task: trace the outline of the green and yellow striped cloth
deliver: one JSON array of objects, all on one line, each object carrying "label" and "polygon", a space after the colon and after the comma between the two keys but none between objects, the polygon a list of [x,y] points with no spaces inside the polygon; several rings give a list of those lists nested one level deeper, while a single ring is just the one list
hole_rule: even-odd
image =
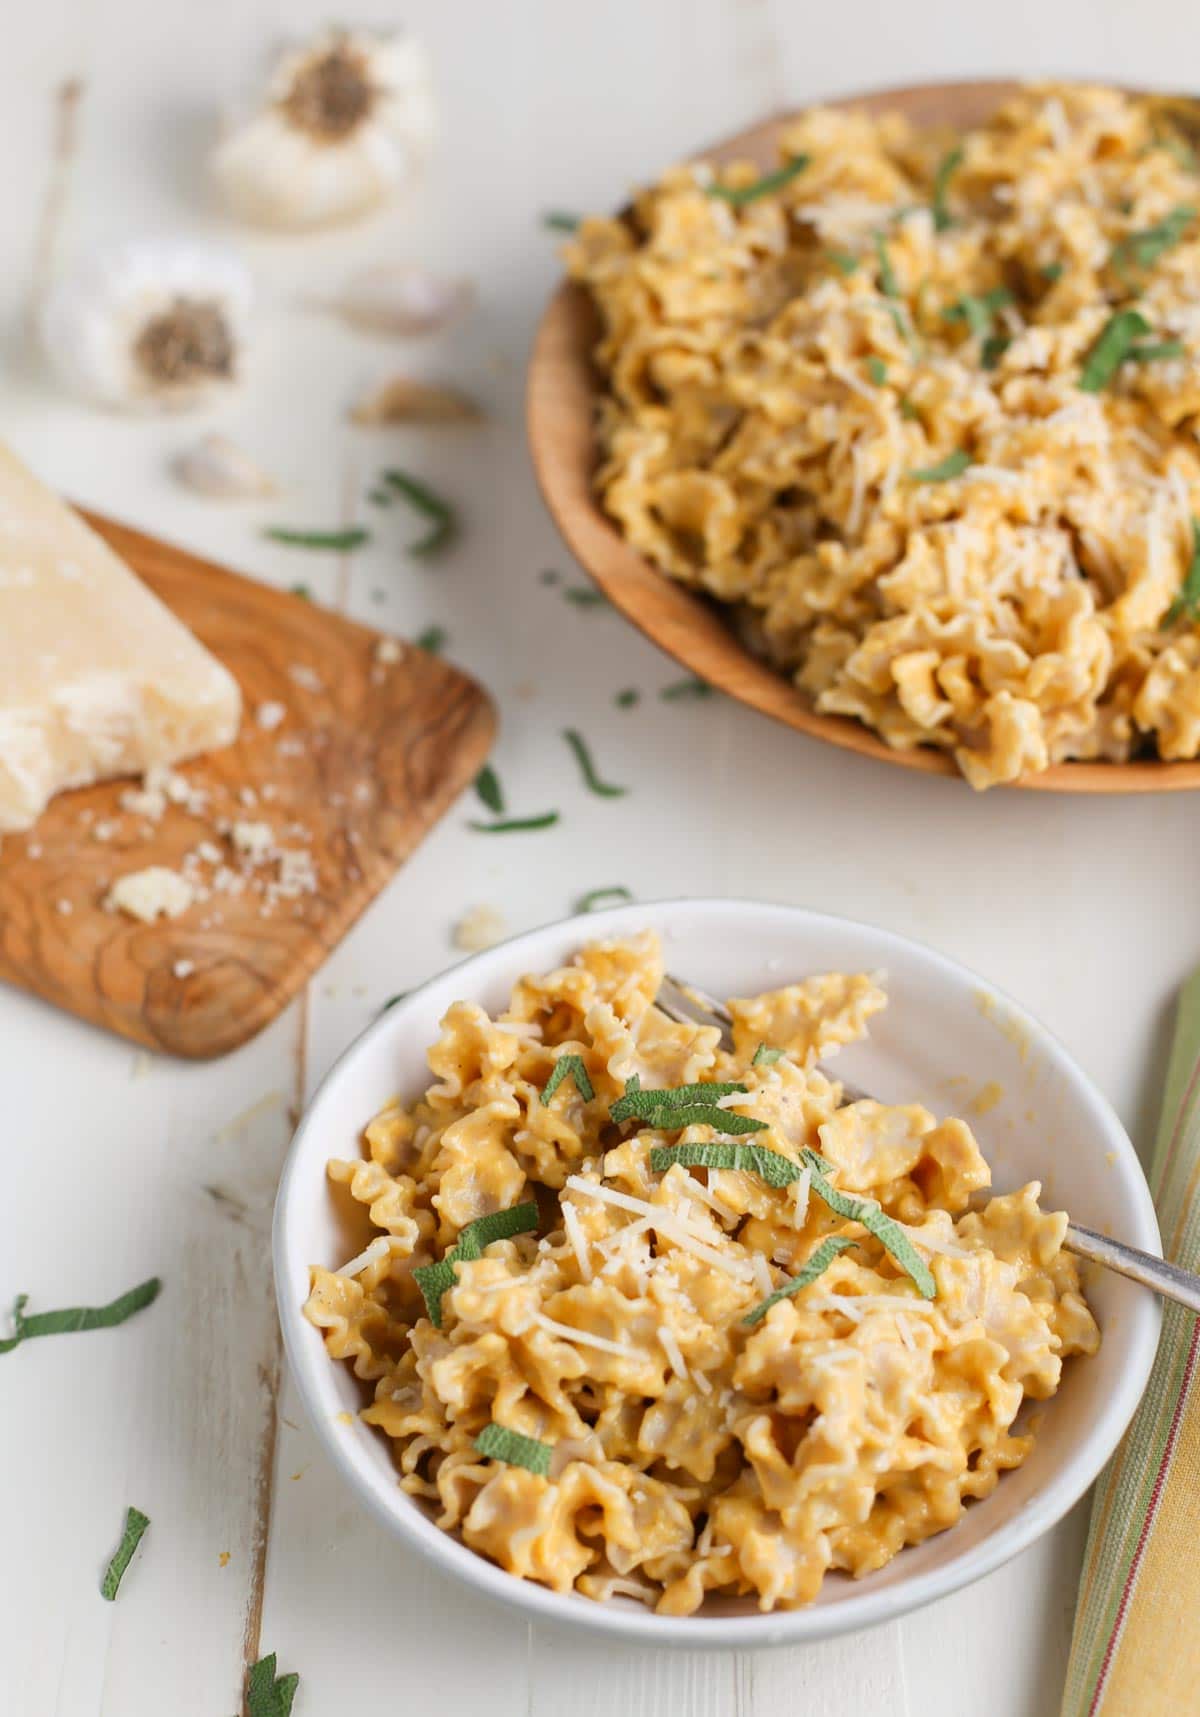
[{"label": "green and yellow striped cloth", "polygon": [[[1166,1304],[1161,1342],[1146,1394],[1123,1441],[1095,1490],[1061,1717],[1179,1717],[1200,1707],[1200,1321],[1180,1305]],[[1200,971],[1182,989],[1150,1181],[1160,1221],[1165,1256],[1192,1270],[1200,1269]]]}]

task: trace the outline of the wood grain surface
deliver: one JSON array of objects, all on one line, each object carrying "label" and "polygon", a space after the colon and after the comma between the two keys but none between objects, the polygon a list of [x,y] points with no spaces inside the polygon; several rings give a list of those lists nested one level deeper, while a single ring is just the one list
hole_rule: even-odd
[{"label": "wood grain surface", "polygon": [[[587,290],[567,281],[553,294],[538,330],[528,374],[527,423],[532,458],[543,497],[569,547],[615,606],[653,641],[704,680],[742,702],[810,736],[873,759],[913,771],[961,778],[951,755],[931,748],[896,751],[872,730],[849,718],[818,714],[797,686],[746,648],[731,626],[729,610],[667,577],[630,545],[596,500],[592,481],[597,459],[594,425],[596,396],[602,384],[590,358],[599,333],[598,315]],[[1020,86],[1006,80],[906,86],[833,101],[826,105],[905,113],[918,126],[960,129],[978,123]],[[1011,784],[1024,789],[1090,794],[1175,791],[1200,789],[1200,761],[1163,763],[1151,760],[1120,764],[1077,762],[1059,764]],[[763,122],[699,153],[706,160],[751,159],[765,168],[778,164],[778,134],[797,117],[792,111]]]},{"label": "wood grain surface", "polygon": [[[407,644],[396,662],[379,661],[381,635],[300,597],[281,593],[123,525],[85,512],[86,519],[235,675],[246,699],[242,730],[236,745],[181,767],[188,780],[208,794],[209,806],[200,816],[173,804],[156,824],[120,808],[128,779],[58,796],[29,835],[6,838],[0,851],[0,978],[152,1049],[200,1060],[226,1053],[261,1031],[292,998],[478,770],[494,737],[495,717],[488,696],[460,670]],[[115,879],[155,864],[177,870],[202,841],[224,847],[228,868],[244,878],[243,892],[215,892],[176,919],[145,924],[103,906]],[[316,889],[278,899],[270,865],[245,871],[215,825],[240,819],[270,823],[280,846],[312,855]],[[268,732],[255,712],[269,702],[286,706],[286,717]]]}]

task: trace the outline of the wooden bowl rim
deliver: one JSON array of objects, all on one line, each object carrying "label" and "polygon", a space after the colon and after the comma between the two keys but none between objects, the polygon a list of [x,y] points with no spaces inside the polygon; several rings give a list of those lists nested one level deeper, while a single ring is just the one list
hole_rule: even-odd
[{"label": "wooden bowl rim", "polygon": [[[544,501],[568,547],[615,608],[672,658],[727,695],[813,738],[898,768],[965,781],[950,754],[929,748],[900,752],[856,719],[818,714],[786,676],[754,657],[739,640],[717,603],[672,580],[630,546],[596,501],[591,482],[595,461],[593,423],[598,381],[590,358],[596,316],[585,289],[565,279],[552,294],[535,334],[527,374],[526,427],[534,471]],[[1025,790],[1097,794],[1182,791],[1200,789],[1200,760],[1180,762],[1144,760],[1126,763],[1064,762],[1009,784]],[[888,87],[811,104],[837,108],[906,109],[930,123],[954,121],[956,107],[986,112],[1022,88],[1017,80],[977,80]],[[768,148],[779,132],[808,108],[781,113],[700,152],[698,158],[723,160],[738,156],[769,162]]]}]

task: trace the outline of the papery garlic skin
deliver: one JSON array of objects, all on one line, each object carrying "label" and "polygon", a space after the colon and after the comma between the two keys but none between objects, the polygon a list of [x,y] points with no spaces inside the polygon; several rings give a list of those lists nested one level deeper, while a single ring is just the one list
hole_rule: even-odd
[{"label": "papery garlic skin", "polygon": [[125,410],[178,410],[202,403],[241,379],[249,337],[254,294],[250,273],[233,253],[187,239],[132,240],[102,249],[77,265],[52,288],[40,318],[43,343],[54,369],[68,388],[98,403]]},{"label": "papery garlic skin", "polygon": [[204,436],[197,442],[179,452],[172,462],[172,469],[178,480],[196,493],[215,500],[238,500],[270,497],[278,493],[278,485],[252,457],[228,438],[215,432]]},{"label": "papery garlic skin", "polygon": [[387,201],[415,175],[428,153],[434,130],[434,98],[429,61],[423,46],[410,35],[329,29],[302,45],[286,50],[275,65],[256,111],[231,126],[212,156],[212,170],[226,200],[235,211],[252,223],[295,229],[318,227],[357,218]]}]

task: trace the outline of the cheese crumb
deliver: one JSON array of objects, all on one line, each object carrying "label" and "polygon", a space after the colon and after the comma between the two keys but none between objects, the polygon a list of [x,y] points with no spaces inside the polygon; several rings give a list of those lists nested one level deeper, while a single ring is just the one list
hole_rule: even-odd
[{"label": "cheese crumb", "polygon": [[392,665],[400,661],[404,655],[403,647],[397,639],[385,637],[379,640],[375,650],[375,661],[381,665]]},{"label": "cheese crumb", "polygon": [[273,732],[280,726],[286,718],[287,712],[286,706],[282,703],[277,701],[267,701],[258,706],[256,716],[258,726],[267,732]]},{"label": "cheese crumb", "polygon": [[166,867],[152,866],[141,871],[128,874],[115,881],[104,902],[107,910],[121,912],[144,923],[154,923],[159,917],[176,918],[189,909],[195,898],[194,890],[184,877]]},{"label": "cheese crumb", "polygon": [[261,862],[271,856],[275,840],[273,829],[269,823],[240,820],[232,824],[229,832],[231,841],[236,851],[248,859],[252,864]]},{"label": "cheese crumb", "polygon": [[482,951],[501,941],[508,933],[508,924],[496,908],[486,905],[470,908],[453,928],[453,942],[456,947],[468,952]]},{"label": "cheese crumb", "polygon": [[295,685],[304,690],[316,693],[323,690],[324,686],[320,677],[312,667],[303,663],[295,663],[290,666],[289,675]]},{"label": "cheese crumb", "polygon": [[175,962],[172,969],[174,978],[181,981],[191,976],[196,970],[193,960],[182,959]]}]

